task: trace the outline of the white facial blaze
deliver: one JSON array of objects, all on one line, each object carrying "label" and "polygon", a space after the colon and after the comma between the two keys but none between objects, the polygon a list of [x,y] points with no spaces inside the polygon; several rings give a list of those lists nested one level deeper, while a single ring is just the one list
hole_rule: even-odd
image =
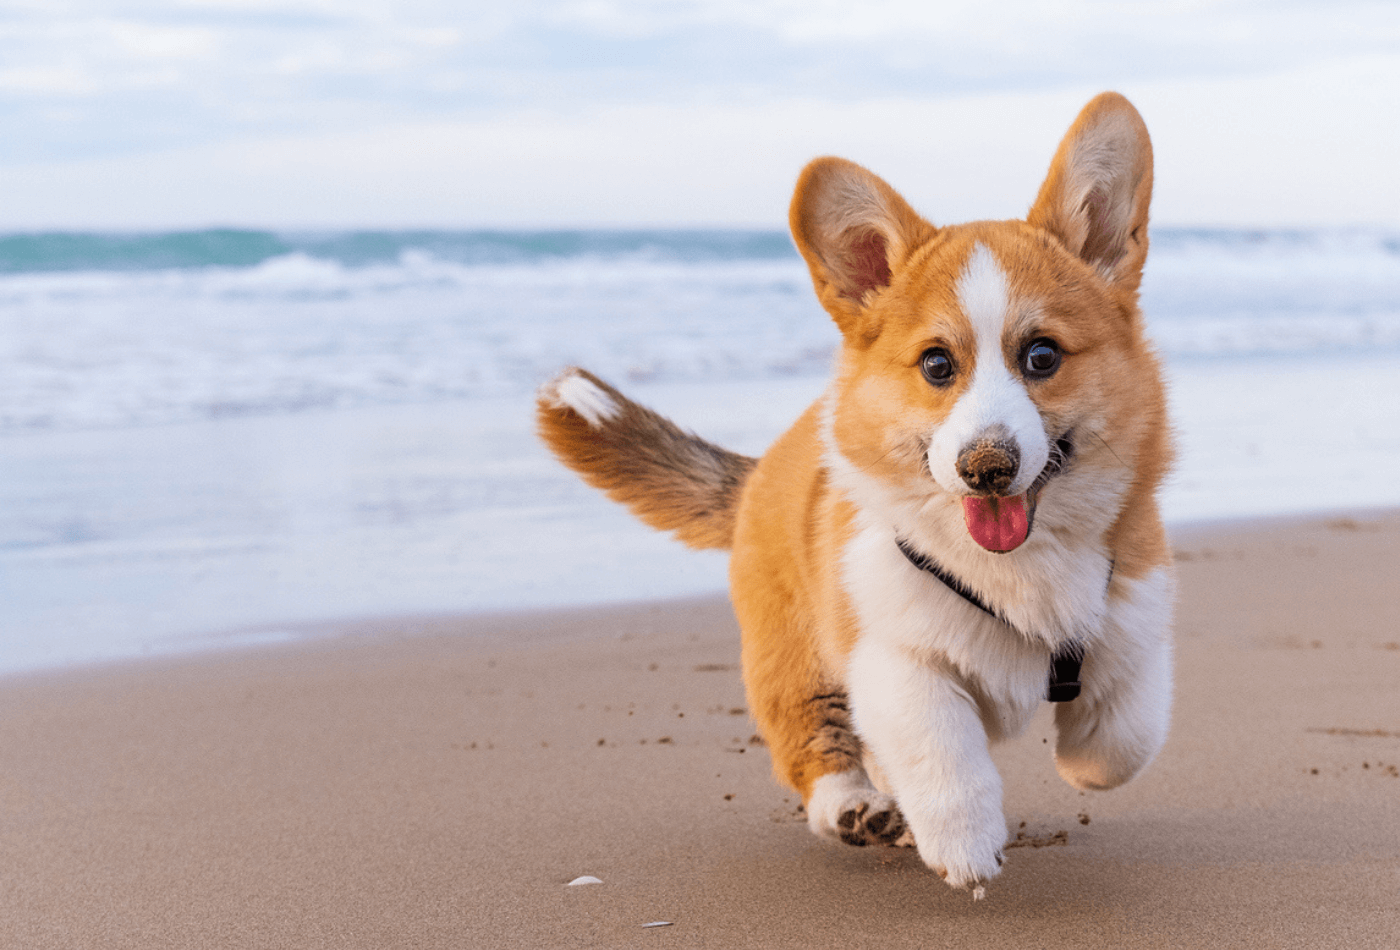
[{"label": "white facial blaze", "polygon": [[973,379],[932,439],[928,455],[930,471],[941,487],[953,494],[970,494],[969,488],[957,473],[957,459],[962,450],[998,427],[1013,439],[1021,455],[1021,466],[1007,493],[1014,496],[1025,492],[1049,460],[1048,440],[1037,408],[1027,392],[1023,380],[1006,365],[1003,353],[1003,335],[1008,323],[1011,304],[1006,275],[988,248],[980,243],[976,245],[957,284],[958,300],[974,331],[977,347]]}]

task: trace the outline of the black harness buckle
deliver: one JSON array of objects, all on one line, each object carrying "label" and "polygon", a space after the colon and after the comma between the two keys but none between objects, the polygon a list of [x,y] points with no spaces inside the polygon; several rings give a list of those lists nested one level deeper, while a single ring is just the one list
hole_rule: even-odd
[{"label": "black harness buckle", "polygon": [[1056,652],[1052,657],[1046,697],[1047,701],[1057,703],[1073,701],[1080,695],[1081,689],[1080,673],[1083,660],[1083,648],[1077,644],[1071,644]]}]

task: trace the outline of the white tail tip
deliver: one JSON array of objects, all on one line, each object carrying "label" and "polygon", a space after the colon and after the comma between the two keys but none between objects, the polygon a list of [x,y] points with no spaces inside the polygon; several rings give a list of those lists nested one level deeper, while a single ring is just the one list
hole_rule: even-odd
[{"label": "white tail tip", "polygon": [[553,407],[570,409],[579,415],[592,427],[599,428],[619,415],[621,408],[613,397],[576,371],[569,370],[541,388],[541,396]]}]

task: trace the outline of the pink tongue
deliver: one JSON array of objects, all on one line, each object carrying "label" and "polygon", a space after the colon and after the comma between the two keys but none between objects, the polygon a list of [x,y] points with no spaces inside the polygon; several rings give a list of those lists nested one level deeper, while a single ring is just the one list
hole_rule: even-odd
[{"label": "pink tongue", "polygon": [[1006,552],[1015,549],[1025,541],[1029,530],[1029,524],[1024,496],[997,498],[965,497],[963,504],[966,525],[973,540],[985,549],[996,552]]}]

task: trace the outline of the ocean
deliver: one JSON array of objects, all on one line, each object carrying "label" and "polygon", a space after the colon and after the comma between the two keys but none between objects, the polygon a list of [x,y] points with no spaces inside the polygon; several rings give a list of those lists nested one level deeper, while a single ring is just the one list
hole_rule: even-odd
[{"label": "ocean", "polygon": [[[376,231],[301,233],[229,229],[145,234],[0,234],[0,672],[299,637],[320,621],[513,609],[677,596],[723,589],[724,557],[690,552],[640,526],[555,464],[532,438],[529,400],[535,387],[565,364],[584,365],[716,441],[757,453],[820,392],[837,337],[786,234],[754,231]],[[1157,227],[1141,299],[1172,382],[1182,461],[1163,499],[1171,523],[1400,505],[1400,233],[1376,229],[1264,231]]]}]

